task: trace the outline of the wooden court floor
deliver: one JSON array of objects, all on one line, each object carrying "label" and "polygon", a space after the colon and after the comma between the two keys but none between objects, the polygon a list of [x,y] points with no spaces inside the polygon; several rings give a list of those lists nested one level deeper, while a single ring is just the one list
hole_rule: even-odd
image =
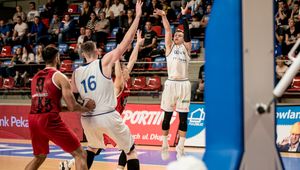
[{"label": "wooden court floor", "polygon": [[[27,163],[31,161],[32,155],[32,151],[28,152],[24,151],[25,152],[19,152],[24,155],[15,155],[16,150],[29,149],[31,146],[29,140],[20,140],[4,139],[0,139],[0,170],[19,170],[24,169]],[[117,165],[117,161],[118,155],[114,151],[115,155],[109,157],[116,161],[108,161],[102,160],[98,161],[96,157],[91,170],[112,170],[116,169]],[[138,152],[142,152],[144,155],[149,153],[148,157],[152,156],[156,158],[159,156],[160,160],[160,156],[156,153],[160,153],[160,147],[150,146],[137,146]],[[140,158],[141,166],[141,170],[165,170],[167,162],[159,163],[155,164],[151,163],[142,163],[145,162],[142,157]],[[40,168],[42,170],[53,170],[58,169],[59,163],[62,159],[48,157]],[[190,153],[199,154],[200,157],[203,153],[204,149],[198,148],[187,148],[186,151]],[[13,144],[28,144],[25,146],[15,146],[15,151],[14,149],[4,145],[8,143]],[[6,151],[10,149],[11,155],[8,151],[5,155],[1,150],[5,150],[4,147],[8,148]],[[175,153],[175,149],[170,147],[170,154]],[[169,163],[176,158],[174,154],[173,158],[171,154]],[[50,148],[50,152],[58,152],[54,149]],[[22,156],[30,153],[31,156]],[[83,147],[86,143],[82,143]],[[155,151],[154,155],[150,155]],[[72,157],[68,157],[69,160]],[[106,154],[108,153],[103,153]],[[76,168],[71,168],[74,169]]]},{"label": "wooden court floor", "polygon": [[[26,165],[32,158],[32,150],[31,145],[29,140],[20,140],[4,139],[0,139],[0,170],[22,170]],[[173,147],[170,150],[170,160],[166,161],[162,161],[160,157],[160,147],[154,146],[137,146],[137,150],[139,154],[139,158],[141,163],[141,170],[165,170],[168,163],[176,160],[176,153]],[[113,148],[107,148],[104,152],[97,156],[91,170],[112,170],[116,169],[119,151]],[[50,144],[50,153],[48,157],[44,163],[40,168],[40,170],[58,170],[60,160],[69,159],[72,157],[70,155],[65,153],[59,148],[54,145]],[[286,170],[300,170],[300,153],[281,153],[284,166]],[[204,148],[199,148],[187,147],[185,152],[189,155],[192,155],[200,159],[204,152]],[[82,143],[83,147],[86,143]]]}]

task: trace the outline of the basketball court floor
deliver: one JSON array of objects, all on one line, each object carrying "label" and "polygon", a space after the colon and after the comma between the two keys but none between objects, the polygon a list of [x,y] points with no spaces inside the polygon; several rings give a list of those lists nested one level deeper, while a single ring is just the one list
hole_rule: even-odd
[{"label": "basketball court floor", "polygon": [[[19,170],[23,169],[26,165],[32,158],[32,148],[29,140],[22,140],[0,139],[0,170]],[[154,146],[137,146],[138,153],[141,164],[141,170],[164,170],[169,162],[176,160],[176,152],[174,148],[171,148],[170,155],[170,159],[166,161],[161,160],[160,153],[160,147]],[[91,170],[101,169],[102,170],[112,170],[116,169],[117,162],[120,151],[114,148],[108,148],[95,158],[95,161]],[[53,170],[58,169],[60,160],[71,159],[71,155],[63,151],[58,147],[52,144],[50,146],[50,153],[44,164],[39,168],[42,170]],[[281,153],[283,159],[284,166],[286,170],[299,170],[300,164],[300,153]],[[204,152],[204,148],[195,148],[189,147],[185,150],[187,155],[191,155],[199,159],[201,159]]]}]

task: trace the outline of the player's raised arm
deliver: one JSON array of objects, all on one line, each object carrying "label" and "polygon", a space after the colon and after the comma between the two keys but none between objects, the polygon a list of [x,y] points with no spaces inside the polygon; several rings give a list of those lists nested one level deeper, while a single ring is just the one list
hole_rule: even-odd
[{"label": "player's raised arm", "polygon": [[182,15],[184,30],[183,29],[184,33],[184,44],[190,54],[191,50],[191,46],[192,48],[191,41],[189,27],[188,21],[186,17],[186,14],[188,9],[188,5],[185,5],[187,6],[183,9],[182,7],[182,12],[181,10]]},{"label": "player's raised arm", "polygon": [[170,25],[168,20],[166,16],[166,14],[163,10],[157,9],[155,9],[154,12],[155,15],[158,15],[162,17],[162,20],[165,31],[165,38],[166,52],[166,56],[171,51],[172,41],[172,33]]},{"label": "player's raised arm", "polygon": [[136,5],[136,15],[134,20],[132,24],[121,42],[117,47],[117,48],[112,51],[105,56],[104,56],[102,60],[103,64],[101,64],[105,67],[106,65],[110,65],[112,66],[124,53],[127,49],[130,44],[133,40],[138,27],[139,23],[142,13],[142,8],[143,2],[142,4],[141,0],[137,0]]},{"label": "player's raised arm", "polygon": [[128,73],[130,73],[131,72],[134,65],[137,60],[138,54],[138,52],[140,48],[143,44],[144,42],[144,38],[142,38],[142,31],[138,30],[137,33],[137,40],[136,45],[133,50],[129,59],[129,61],[127,65]]}]

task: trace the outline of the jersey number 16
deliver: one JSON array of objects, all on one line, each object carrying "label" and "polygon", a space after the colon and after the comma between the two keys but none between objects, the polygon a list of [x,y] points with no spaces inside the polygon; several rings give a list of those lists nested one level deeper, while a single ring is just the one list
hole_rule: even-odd
[{"label": "jersey number 16", "polygon": [[95,76],[93,75],[87,78],[87,82],[85,78],[83,81],[81,81],[82,86],[83,85],[85,93],[87,93],[89,89],[89,91],[94,91],[96,89],[96,85]]}]

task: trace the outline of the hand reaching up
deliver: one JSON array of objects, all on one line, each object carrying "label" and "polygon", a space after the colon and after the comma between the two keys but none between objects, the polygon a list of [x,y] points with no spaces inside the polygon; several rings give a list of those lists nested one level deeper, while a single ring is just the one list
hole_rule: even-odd
[{"label": "hand reaching up", "polygon": [[142,0],[137,0],[136,5],[136,10],[135,8],[136,12],[136,16],[138,17],[141,17],[142,15],[142,10],[143,2],[140,1]]}]

